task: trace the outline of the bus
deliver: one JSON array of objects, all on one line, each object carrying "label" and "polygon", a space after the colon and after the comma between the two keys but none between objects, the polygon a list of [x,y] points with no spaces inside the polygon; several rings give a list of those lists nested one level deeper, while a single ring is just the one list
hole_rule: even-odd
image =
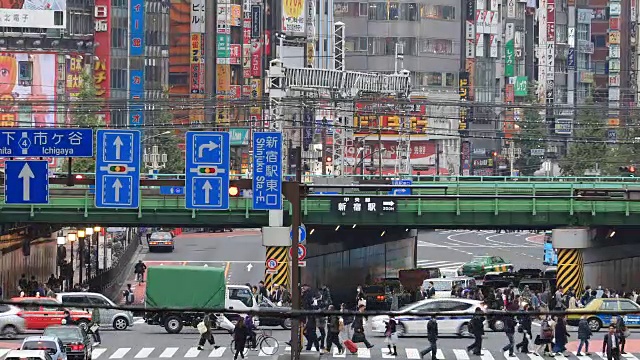
[{"label": "bus", "polygon": [[546,231],[544,235],[544,249],[543,264],[549,266],[557,266],[558,262],[558,256],[556,251],[553,247],[552,240],[552,231]]}]

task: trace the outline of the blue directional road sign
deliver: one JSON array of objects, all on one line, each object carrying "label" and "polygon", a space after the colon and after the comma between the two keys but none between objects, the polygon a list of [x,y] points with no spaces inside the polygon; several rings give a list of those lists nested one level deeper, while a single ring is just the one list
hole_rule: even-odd
[{"label": "blue directional road sign", "polygon": [[[307,233],[306,228],[304,224],[301,224],[299,228],[299,237],[298,241],[300,244],[305,242],[306,241]],[[290,227],[290,239],[293,240],[293,231]]]},{"label": "blue directional road sign", "polygon": [[140,200],[140,181],[141,135],[139,130],[98,130],[96,137],[97,144],[96,169],[96,185],[95,206],[99,208],[138,208]]},{"label": "blue directional road sign", "polygon": [[[391,190],[388,195],[411,195],[411,188],[398,188]],[[392,180],[392,185],[412,185],[412,180],[408,179],[402,179],[398,180]]]},{"label": "blue directional road sign", "polygon": [[203,132],[191,131],[186,133],[186,163],[185,204],[187,209],[227,210],[229,206],[230,158],[230,136],[228,132]]},{"label": "blue directional road sign", "polygon": [[49,186],[48,161],[44,160],[31,161],[19,160],[10,160],[5,162],[5,204],[47,204],[49,201]]},{"label": "blue directional road sign", "polygon": [[252,188],[253,210],[281,210],[283,206],[282,195],[283,156],[282,153],[282,133],[278,132],[253,132],[253,181]]},{"label": "blue directional road sign", "polygon": [[184,187],[176,186],[161,186],[160,189],[160,194],[163,195],[183,195],[184,193]]},{"label": "blue directional road sign", "polygon": [[91,129],[47,128],[2,128],[0,131],[0,157],[93,157],[93,133]]}]

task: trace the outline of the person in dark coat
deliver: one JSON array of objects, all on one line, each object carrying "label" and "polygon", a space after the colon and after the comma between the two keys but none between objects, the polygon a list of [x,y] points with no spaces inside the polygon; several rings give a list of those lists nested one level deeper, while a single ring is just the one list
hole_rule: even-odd
[{"label": "person in dark coat", "polygon": [[576,356],[582,356],[581,351],[584,345],[585,355],[591,355],[589,352],[589,340],[592,335],[592,332],[587,321],[586,316],[582,315],[580,320],[578,324],[578,338],[580,341],[577,351]]},{"label": "person in dark coat", "polygon": [[558,355],[560,355],[566,351],[566,347],[567,341],[569,334],[566,327],[566,318],[563,316],[559,316],[556,323],[554,332],[555,338],[555,342],[553,346],[554,352]]},{"label": "person in dark coat", "polygon": [[508,340],[508,344],[503,347],[502,350],[504,352],[509,351],[508,357],[515,357],[514,350],[514,346],[515,342],[514,339],[516,323],[513,316],[505,316],[503,322],[504,320],[504,331],[506,335]]},{"label": "person in dark coat", "polygon": [[304,334],[307,340],[306,351],[310,351],[313,345],[316,349],[316,351],[320,351],[320,347],[317,335],[316,330],[317,325],[315,316],[308,316],[304,328]]},{"label": "person in dark coat", "polygon": [[235,351],[234,356],[234,360],[237,360],[239,354],[244,360],[244,352],[247,338],[249,334],[247,329],[243,321],[237,321],[233,333],[234,345]]},{"label": "person in dark coat", "polygon": [[523,313],[519,317],[519,326],[518,331],[522,333],[523,335],[522,341],[516,345],[516,349],[517,349],[522,353],[529,354],[529,340],[532,339],[532,321],[531,317],[528,313],[530,307],[528,304],[524,306]]},{"label": "person in dark coat", "polygon": [[421,351],[420,350],[420,355],[422,359],[427,353],[431,352],[431,360],[438,360],[436,355],[437,351],[438,327],[435,314],[432,317],[427,324],[427,338],[430,344],[429,347]]},{"label": "person in dark coat", "polygon": [[[356,315],[356,316],[352,325],[352,328],[354,331],[352,338],[353,343],[364,343],[366,347],[370,349],[375,346],[371,345],[366,338],[364,326],[364,315]],[[365,305],[360,305],[358,309],[361,313],[365,311]]]},{"label": "person in dark coat", "polygon": [[616,332],[616,329],[614,325],[609,325],[609,332],[604,336],[603,343],[602,353],[607,355],[607,360],[620,360],[620,348],[621,340]]},{"label": "person in dark coat", "polygon": [[627,330],[626,324],[625,323],[623,317],[619,315],[616,320],[615,326],[616,328],[616,332],[620,340],[620,354],[626,354],[625,349],[626,339],[625,334]]},{"label": "person in dark coat", "polygon": [[215,341],[212,332],[211,333],[212,327],[212,319],[211,321],[212,315],[206,313],[202,321],[206,327],[206,331],[201,334],[198,345],[198,350],[203,350],[204,346],[207,341],[215,347],[213,348],[218,350],[219,346],[215,345]]},{"label": "person in dark coat", "polygon": [[[339,338],[340,328],[340,324],[339,317],[335,315],[330,315],[328,323],[327,346],[327,352],[331,353],[331,348],[334,343],[337,346],[339,351],[338,354],[341,355],[344,353],[344,349],[340,342]],[[334,311],[335,309],[333,305],[328,306],[328,311]]]},{"label": "person in dark coat", "polygon": [[485,318],[482,309],[478,308],[470,322],[470,331],[474,337],[474,342],[467,347],[467,351],[473,351],[473,354],[478,356],[482,355],[481,353],[483,337],[484,333],[484,324]]}]

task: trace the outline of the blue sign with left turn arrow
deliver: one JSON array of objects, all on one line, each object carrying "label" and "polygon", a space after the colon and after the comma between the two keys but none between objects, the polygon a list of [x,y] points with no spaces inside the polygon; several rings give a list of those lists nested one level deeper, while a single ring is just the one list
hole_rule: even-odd
[{"label": "blue sign with left turn arrow", "polygon": [[47,204],[49,201],[49,184],[48,161],[44,160],[31,161],[23,160],[10,160],[5,162],[5,204]]},{"label": "blue sign with left turn arrow", "polygon": [[98,130],[96,138],[97,143],[96,170],[96,185],[95,206],[99,208],[138,208],[140,200],[139,186],[140,182],[140,148],[141,136],[140,131],[134,130]]}]

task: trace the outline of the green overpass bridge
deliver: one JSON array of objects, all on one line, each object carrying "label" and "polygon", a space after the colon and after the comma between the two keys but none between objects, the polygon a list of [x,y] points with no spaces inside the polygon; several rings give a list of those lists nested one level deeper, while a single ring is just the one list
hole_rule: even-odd
[{"label": "green overpass bridge", "polygon": [[[447,177],[425,181],[414,181],[412,196],[388,196],[390,188],[403,186],[377,185],[310,185],[310,193],[301,205],[303,222],[308,225],[349,226],[356,224],[360,226],[428,228],[494,228],[545,229],[570,226],[640,226],[640,181],[633,178],[494,178],[488,179]],[[50,188],[50,205],[4,205],[4,194],[0,194],[0,222],[5,223],[93,224],[127,226],[148,225],[194,227],[259,227],[268,225],[268,212],[252,210],[250,198],[231,198],[229,211],[201,211],[185,209],[185,196],[161,195],[159,186],[148,186],[143,182],[141,207],[137,209],[107,209],[94,207],[94,195],[87,184],[70,187],[52,184]],[[291,203],[285,202],[284,223],[291,222]],[[314,194],[314,187],[329,194]],[[175,183],[183,180],[166,180]]]}]

